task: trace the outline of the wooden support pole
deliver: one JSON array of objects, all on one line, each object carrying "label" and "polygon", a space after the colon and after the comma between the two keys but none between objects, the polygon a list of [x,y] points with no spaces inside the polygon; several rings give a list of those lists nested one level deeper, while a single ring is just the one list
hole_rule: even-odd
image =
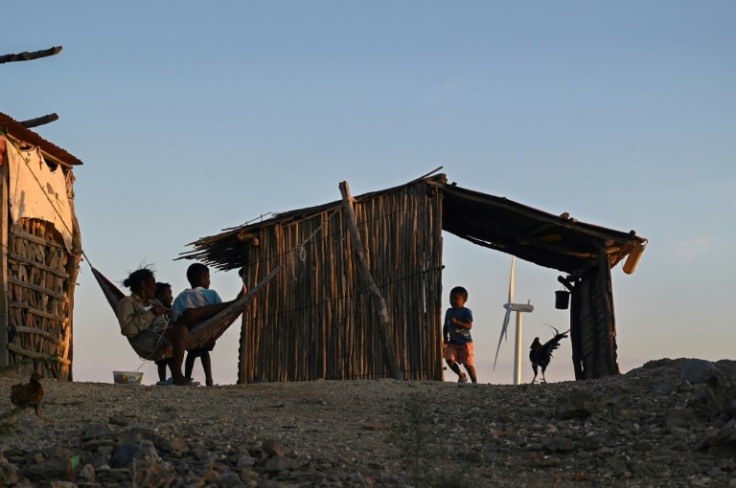
[{"label": "wooden support pole", "polygon": [[601,315],[604,320],[597,322],[598,354],[598,372],[600,377],[618,374],[620,373],[616,356],[616,334],[614,314],[611,289],[611,283],[610,264],[608,256],[605,252],[601,252],[598,263],[597,288],[600,298]]},{"label": "wooden support pole", "polygon": [[371,274],[365,258],[363,246],[358,232],[353,205],[353,201],[347,181],[343,181],[339,185],[345,210],[347,223],[352,239],[353,249],[357,259],[357,267],[374,299],[379,317],[378,325],[387,367],[392,378],[403,381],[404,378],[397,361],[393,330],[390,323],[387,305]]},{"label": "wooden support pole", "polygon": [[0,254],[0,366],[5,366],[9,365],[8,348],[9,287],[8,280],[8,267],[7,258],[8,252],[9,230],[8,221],[9,215],[8,186],[9,176],[8,165],[7,161],[3,161],[5,149],[5,140],[0,136]]}]

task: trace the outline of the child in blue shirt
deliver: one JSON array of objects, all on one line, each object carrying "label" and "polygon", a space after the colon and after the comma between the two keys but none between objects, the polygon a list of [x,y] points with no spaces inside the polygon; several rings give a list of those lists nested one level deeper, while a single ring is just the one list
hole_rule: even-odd
[{"label": "child in blue shirt", "polygon": [[472,382],[477,383],[474,362],[473,340],[470,332],[473,320],[471,310],[464,306],[468,298],[468,291],[464,288],[459,286],[452,289],[450,293],[450,299],[451,307],[446,312],[443,330],[444,343],[446,344],[445,359],[450,369],[457,374],[459,383],[468,383],[467,377],[460,369],[458,364],[464,365]]},{"label": "child in blue shirt", "polygon": [[[172,307],[174,314],[174,320],[188,308],[194,308],[223,302],[217,292],[209,289],[211,283],[209,270],[206,265],[199,263],[193,263],[187,270],[187,278],[192,288],[182,291],[177,297]],[[204,349],[189,351],[185,361],[185,377],[191,378],[194,362],[198,356],[201,360],[207,386],[213,386],[213,382],[210,353],[213,350],[215,343],[213,342]]]}]

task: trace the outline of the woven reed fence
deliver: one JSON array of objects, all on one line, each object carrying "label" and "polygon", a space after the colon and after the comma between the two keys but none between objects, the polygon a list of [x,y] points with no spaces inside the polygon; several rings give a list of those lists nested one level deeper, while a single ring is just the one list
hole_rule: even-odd
[{"label": "woven reed fence", "polygon": [[8,347],[8,365],[18,365],[18,371],[25,372],[36,371],[48,377],[71,381],[72,343],[72,318],[74,287],[78,272],[78,261],[71,256],[61,242],[61,238],[50,223],[34,219],[24,219],[9,228],[7,263],[8,326],[10,330]]},{"label": "woven reed fence", "polygon": [[[344,208],[337,202],[297,221],[276,221],[256,228],[245,245],[246,281],[250,286],[277,265],[285,265],[285,269],[245,312],[241,337],[238,382],[243,383],[258,379],[273,381],[298,381],[319,379],[372,379],[389,377],[378,326],[379,318],[365,284],[358,274]],[[399,366],[407,380],[442,380],[441,288],[442,230],[441,196],[424,182],[413,184],[355,201],[356,220],[371,274],[387,304]]]}]

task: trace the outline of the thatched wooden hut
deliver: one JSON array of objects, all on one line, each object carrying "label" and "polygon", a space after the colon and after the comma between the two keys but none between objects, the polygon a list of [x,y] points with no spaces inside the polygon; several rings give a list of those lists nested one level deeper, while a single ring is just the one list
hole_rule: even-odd
[{"label": "thatched wooden hut", "polygon": [[[442,380],[443,373],[441,354],[442,230],[450,232],[479,245],[511,254],[528,261],[567,273],[561,279],[572,290],[571,333],[576,378],[594,378],[617,373],[614,313],[610,269],[629,255],[626,269],[632,272],[647,240],[630,233],[619,232],[557,216],[501,198],[457,187],[441,175],[424,177],[401,186],[312,207],[280,213],[268,219],[225,230],[221,234],[196,240],[182,258],[199,260],[221,270],[244,268],[246,284],[251,285],[279,264],[287,267],[244,314],[240,345],[239,383],[260,379],[275,381],[396,377],[391,364],[397,365],[403,379]],[[353,211],[357,233],[349,232]]]},{"label": "thatched wooden hut", "polygon": [[2,174],[0,187],[0,366],[16,366],[19,372],[33,371],[62,380],[72,380],[72,342],[74,293],[81,251],[81,237],[73,201],[73,167],[83,163],[65,150],[44,139],[25,125],[0,112],[0,159]]}]

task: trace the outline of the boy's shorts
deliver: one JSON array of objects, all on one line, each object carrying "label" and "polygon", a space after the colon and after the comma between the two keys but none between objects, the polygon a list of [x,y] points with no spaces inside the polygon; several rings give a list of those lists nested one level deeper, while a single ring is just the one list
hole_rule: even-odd
[{"label": "boy's shorts", "polygon": [[467,366],[474,366],[474,352],[473,343],[470,342],[463,345],[459,345],[451,343],[448,343],[446,347],[445,358],[447,360],[451,360],[457,363]]}]

